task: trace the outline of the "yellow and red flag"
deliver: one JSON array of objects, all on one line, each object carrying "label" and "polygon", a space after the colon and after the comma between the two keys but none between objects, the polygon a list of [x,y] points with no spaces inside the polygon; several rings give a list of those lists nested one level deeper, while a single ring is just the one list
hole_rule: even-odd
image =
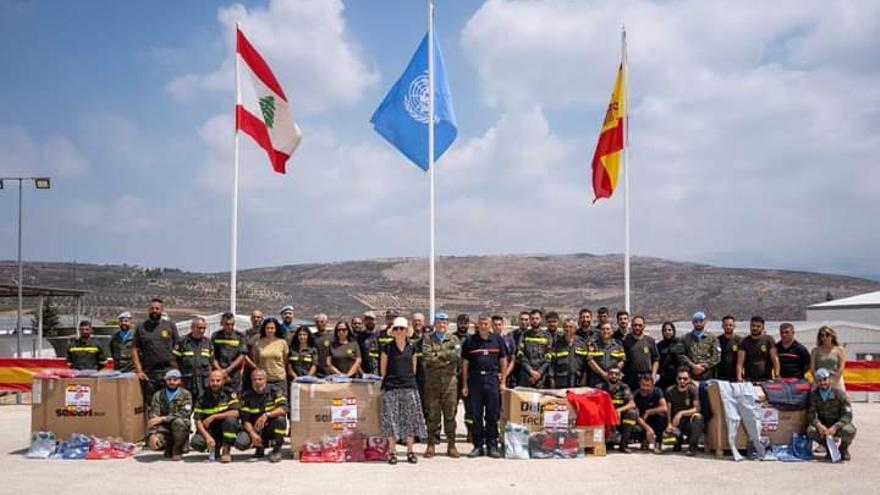
[{"label": "yellow and red flag", "polygon": [[626,117],[625,98],[625,84],[626,76],[623,64],[620,64],[610,102],[607,110],[592,162],[592,178],[594,194],[594,204],[598,199],[611,197],[616,188],[622,164],[622,157],[625,143],[624,126]]}]

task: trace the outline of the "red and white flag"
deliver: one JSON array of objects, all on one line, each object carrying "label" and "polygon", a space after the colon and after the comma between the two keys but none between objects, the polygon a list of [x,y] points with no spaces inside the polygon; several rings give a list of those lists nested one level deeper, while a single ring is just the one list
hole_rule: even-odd
[{"label": "red and white flag", "polygon": [[252,137],[267,153],[274,171],[283,175],[286,171],[286,162],[297,147],[301,139],[301,131],[293,119],[286,95],[268,65],[245,36],[241,30],[237,28],[236,52],[242,64],[236,64],[237,68],[242,65],[247,69],[253,83],[254,94],[243,93],[238,76],[236,115],[236,131],[240,130]]}]

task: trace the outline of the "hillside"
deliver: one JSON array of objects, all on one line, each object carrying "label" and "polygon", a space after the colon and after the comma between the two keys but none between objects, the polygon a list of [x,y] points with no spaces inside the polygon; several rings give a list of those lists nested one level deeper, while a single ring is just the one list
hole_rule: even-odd
[{"label": "hillside", "polygon": [[[855,277],[781,270],[727,268],[636,256],[632,266],[633,309],[653,321],[685,318],[694,309],[703,309],[716,318],[728,312],[743,318],[759,312],[769,319],[803,319],[807,305],[825,300],[828,293],[837,298],[880,289],[880,282]],[[437,266],[437,306],[450,313],[477,312],[512,314],[526,308],[541,307],[571,314],[584,305],[594,309],[605,304],[615,310],[623,304],[623,276],[621,255],[570,255],[474,256],[438,258]],[[379,260],[293,265],[239,271],[239,313],[258,307],[272,314],[285,303],[294,303],[300,316],[306,317],[320,310],[334,316],[349,316],[369,309],[380,310],[391,308],[406,312],[427,309],[427,259],[384,259]],[[87,314],[108,319],[124,308],[142,315],[150,296],[162,297],[173,316],[222,311],[228,304],[228,274],[193,273],[172,269],[150,269],[134,266],[28,262],[25,271],[25,284],[80,288],[95,291],[83,301]],[[15,262],[0,260],[0,281],[11,282],[17,272]],[[14,305],[14,299],[0,302],[7,309]]]}]

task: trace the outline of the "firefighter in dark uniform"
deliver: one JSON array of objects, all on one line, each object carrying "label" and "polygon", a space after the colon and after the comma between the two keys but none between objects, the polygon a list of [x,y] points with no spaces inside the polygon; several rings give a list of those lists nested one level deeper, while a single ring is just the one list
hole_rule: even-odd
[{"label": "firefighter in dark uniform", "polygon": [[226,376],[221,370],[214,370],[209,377],[209,387],[194,408],[194,417],[196,424],[196,432],[193,436],[190,443],[192,449],[201,452],[211,449],[214,457],[219,454],[220,462],[225,463],[231,462],[231,446],[235,443],[240,429],[239,422],[239,414],[240,404],[237,394],[229,388],[224,386]]},{"label": "firefighter in dark uniform", "polygon": [[213,349],[213,367],[224,372],[229,384],[236,393],[240,393],[242,385],[241,378],[247,350],[246,338],[243,333],[234,329],[235,319],[233,313],[228,312],[221,314],[221,330],[213,334],[211,338]]},{"label": "firefighter in dark uniform", "polygon": [[492,458],[500,458],[501,454],[498,448],[498,422],[500,415],[501,392],[505,387],[507,360],[506,348],[500,338],[490,331],[490,317],[481,314],[478,320],[478,332],[468,338],[462,348],[462,379],[465,383],[462,394],[470,401],[470,410],[474,419],[473,438],[474,449],[467,456],[472,458],[487,455]]},{"label": "firefighter in dark uniform", "polygon": [[612,436],[611,443],[618,443],[620,452],[625,453],[630,453],[629,446],[632,428],[635,426],[638,418],[638,411],[631,390],[627,384],[621,381],[622,375],[621,367],[614,365],[607,369],[607,381],[599,385],[600,389],[606,391],[611,397],[612,403],[618,415],[620,421],[617,432],[619,436]]},{"label": "firefighter in dark uniform", "polygon": [[551,355],[552,349],[549,334],[541,328],[542,313],[538,310],[533,310],[530,314],[530,328],[522,334],[517,350],[516,358],[519,375],[517,381],[517,385],[537,388],[546,388],[546,381],[551,363]]},{"label": "firefighter in dark uniform", "polygon": [[[467,439],[468,443],[473,441],[473,425],[474,421],[470,411],[470,405],[468,400],[464,397],[463,392],[464,383],[463,380],[458,380],[457,387],[457,400],[462,402],[464,409],[464,420],[466,428]],[[454,334],[462,345],[465,343],[469,336],[470,318],[468,314],[463,313],[456,316],[456,329]],[[461,375],[460,365],[457,371],[457,375]]]},{"label": "firefighter in dark uniform", "polygon": [[380,372],[378,364],[382,349],[393,341],[393,336],[389,335],[387,329],[384,329],[380,331],[372,333],[367,342],[368,354],[371,361],[375,361],[375,366],[373,369],[373,374],[379,374]]},{"label": "firefighter in dark uniform", "polygon": [[167,370],[175,367],[175,359],[172,352],[179,341],[179,334],[175,324],[168,320],[162,318],[163,304],[161,299],[153,298],[150,302],[148,312],[148,319],[137,326],[132,341],[132,359],[138,377],[141,382],[145,405],[149,404],[152,397],[155,392],[165,387],[164,376]]},{"label": "firefighter in dark uniform", "polygon": [[600,335],[589,348],[589,365],[592,371],[590,375],[590,386],[596,387],[600,384],[608,381],[608,371],[613,367],[623,370],[626,356],[624,347],[618,341],[613,338],[613,331],[610,322],[600,324]]},{"label": "firefighter in dark uniform", "polygon": [[588,358],[588,351],[586,341],[576,334],[576,321],[568,317],[564,322],[562,335],[555,339],[552,353],[552,362],[549,375],[551,388],[572,388],[586,385],[586,374]]},{"label": "firefighter in dark uniform", "polygon": [[107,361],[104,352],[100,346],[92,337],[92,324],[88,321],[84,320],[79,323],[79,337],[68,346],[66,352],[66,359],[70,368],[78,370],[97,370],[104,367]]},{"label": "firefighter in dark uniform", "polygon": [[214,358],[212,341],[204,336],[207,326],[204,318],[196,317],[192,322],[189,334],[183,337],[173,352],[177,360],[177,365],[181,372],[184,387],[192,393],[194,403],[198,403],[206,388],[206,383],[212,368],[212,363]]},{"label": "firefighter in dark uniform", "polygon": [[135,371],[131,356],[133,332],[131,326],[132,314],[126,311],[119,314],[117,318],[119,323],[119,329],[112,337],[109,344],[110,350],[110,354],[113,360],[114,370],[122,372],[131,372]]},{"label": "firefighter in dark uniform", "polygon": [[254,458],[262,458],[266,447],[272,448],[268,461],[275,463],[281,461],[281,450],[287,430],[286,414],[288,409],[285,394],[267,385],[266,373],[261,369],[255,369],[251,374],[252,383],[242,397],[240,412],[243,431],[239,433],[235,445],[238,450],[247,450],[255,446]]}]

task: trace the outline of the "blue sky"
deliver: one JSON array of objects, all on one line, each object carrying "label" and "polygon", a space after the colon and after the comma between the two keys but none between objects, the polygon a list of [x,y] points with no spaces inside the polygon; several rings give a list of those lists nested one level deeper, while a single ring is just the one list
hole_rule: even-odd
[{"label": "blue sky", "polygon": [[[545,0],[438,0],[436,20],[459,124],[459,138],[437,165],[439,254],[622,252],[622,195],[592,206],[588,167],[618,61],[618,27],[625,22],[629,32],[632,90],[631,165],[634,254],[693,261],[835,272],[880,277],[880,225],[874,213],[880,205],[880,60],[880,6],[869,1],[794,1],[766,2]],[[0,175],[49,174],[54,178],[52,191],[25,190],[24,259],[172,266],[204,272],[228,269],[231,167],[232,25],[237,19],[280,78],[304,137],[284,176],[273,174],[261,150],[243,137],[239,262],[241,267],[381,257],[422,256],[427,253],[427,176],[386,144],[368,125],[369,117],[406,64],[425,30],[425,1],[291,0],[266,2],[0,2],[0,60],[5,68],[0,101]],[[0,193],[0,259],[15,259],[17,196],[9,183]]]}]

